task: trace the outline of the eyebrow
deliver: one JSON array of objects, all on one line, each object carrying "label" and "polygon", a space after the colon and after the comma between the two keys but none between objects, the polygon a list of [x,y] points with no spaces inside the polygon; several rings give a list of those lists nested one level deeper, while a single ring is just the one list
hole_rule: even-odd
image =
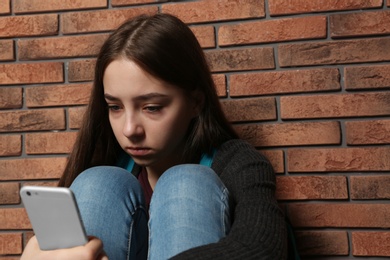
[{"label": "eyebrow", "polygon": [[[157,98],[168,98],[168,95],[163,94],[154,92],[153,92],[137,96],[132,99],[135,101],[145,101]],[[120,99],[111,95],[107,93],[105,93],[104,96],[106,100],[113,101],[119,101]]]}]

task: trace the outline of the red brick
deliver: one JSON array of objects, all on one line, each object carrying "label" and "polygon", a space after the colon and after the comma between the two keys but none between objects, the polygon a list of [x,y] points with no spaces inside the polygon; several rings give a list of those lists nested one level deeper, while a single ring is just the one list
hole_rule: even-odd
[{"label": "red brick", "polygon": [[0,208],[0,229],[9,230],[31,229],[31,225],[28,218],[27,214],[24,208]]},{"label": "red brick", "polygon": [[212,26],[196,26],[194,27],[190,27],[190,28],[196,37],[202,48],[211,48],[216,46],[215,40],[215,36],[214,27]]},{"label": "red brick", "polygon": [[331,11],[361,9],[374,8],[382,6],[382,0],[362,0],[346,1],[330,0],[326,1],[320,0],[309,0],[311,1],[303,0],[297,0],[293,1],[289,0],[269,0],[269,8],[271,16],[277,15],[294,14],[309,13],[316,12]]},{"label": "red brick", "polygon": [[88,103],[92,86],[91,84],[67,84],[69,85],[46,86],[42,86],[26,88],[25,96],[26,102],[27,107],[37,107],[56,106],[73,105],[86,104]]},{"label": "red brick", "polygon": [[14,47],[13,40],[0,40],[0,61],[10,61],[15,59],[14,52]]},{"label": "red brick", "polygon": [[219,97],[226,97],[227,95],[226,78],[224,74],[216,74],[212,75],[212,76],[216,89],[217,93]]},{"label": "red brick", "polygon": [[390,223],[388,217],[390,213],[390,207],[386,204],[381,204],[377,203],[373,204],[349,203],[337,203],[333,204],[329,203],[297,203],[293,204],[289,204],[289,216],[293,226],[296,227],[340,227],[363,228],[390,228]]},{"label": "red brick", "polygon": [[26,84],[43,83],[49,83],[62,82],[64,81],[63,74],[63,63],[59,62],[48,62],[46,63],[6,64],[0,64],[0,69],[3,73],[0,74],[0,85]]},{"label": "red brick", "polygon": [[62,58],[79,57],[96,56],[107,37],[107,34],[91,34],[93,35],[74,36],[58,37],[50,38],[28,39],[18,41],[18,55],[20,60],[34,60],[54,58]]},{"label": "red brick", "polygon": [[313,65],[340,64],[353,63],[371,62],[390,61],[390,52],[385,51],[390,48],[390,38],[374,38],[372,39],[346,40],[322,42],[314,42],[295,44],[287,44],[279,46],[279,55],[278,59],[281,67]]},{"label": "red brick", "polygon": [[390,176],[384,175],[378,175],[376,176],[350,176],[350,189],[351,199],[363,200],[364,199],[390,199]]},{"label": "red brick", "polygon": [[344,199],[348,199],[348,193],[347,180],[345,176],[277,176],[277,185],[276,196],[278,200],[305,200]]},{"label": "red brick", "polygon": [[68,73],[68,78],[70,82],[85,81],[89,81],[93,80],[94,76],[94,71],[96,63],[96,59],[89,59],[87,60],[73,60],[69,62]]},{"label": "red brick", "polygon": [[345,122],[346,130],[346,140],[348,145],[371,144],[390,144],[390,120],[371,120],[369,121],[349,121]]},{"label": "red brick", "polygon": [[75,33],[96,32],[113,30],[120,26],[124,22],[136,16],[143,14],[154,14],[158,12],[157,6],[152,6],[148,7],[143,7],[127,9],[115,9],[94,11],[84,12],[72,12],[61,14],[62,32],[65,34]]},{"label": "red brick", "polygon": [[261,150],[260,152],[269,160],[274,169],[275,173],[284,173],[284,154],[282,150]]},{"label": "red brick", "polygon": [[170,0],[111,0],[112,7],[113,6],[119,6],[134,5],[143,4],[152,3],[156,3],[167,2]]},{"label": "red brick", "polygon": [[349,255],[349,248],[348,235],[346,231],[299,231],[295,233],[298,250],[301,256],[322,256]]},{"label": "red brick", "polygon": [[12,0],[0,0],[0,14],[8,14],[11,12],[10,1]]},{"label": "red brick", "polygon": [[22,88],[11,88],[4,87],[0,88],[0,108],[3,109],[21,108],[23,104]]},{"label": "red brick", "polygon": [[28,182],[23,182],[22,186],[41,186],[54,187],[58,186],[58,181],[32,181],[30,182],[26,181]]},{"label": "red brick", "polygon": [[274,120],[277,118],[276,111],[276,103],[274,97],[266,97],[264,98],[256,98],[233,100],[229,99],[221,102],[223,110],[229,121],[233,122],[246,121],[253,121]]},{"label": "red brick", "polygon": [[254,70],[255,69],[271,69],[275,68],[275,64],[272,47],[265,47],[263,48],[235,49],[217,50],[207,51],[205,54],[210,66],[211,71],[215,72],[224,71]]},{"label": "red brick", "polygon": [[294,70],[271,72],[252,73],[234,74],[230,76],[230,96],[237,96],[264,95],[267,94],[290,93],[311,92],[334,90],[341,90],[340,81],[340,75],[338,69],[334,68],[324,68],[322,69],[298,70]]},{"label": "red brick", "polygon": [[273,146],[309,145],[330,144],[339,144],[341,139],[339,122],[302,122],[300,123],[289,123],[249,125],[237,125],[235,128],[241,138],[246,140],[256,146],[266,147]]},{"label": "red brick", "polygon": [[387,6],[390,7],[390,0],[387,0]]},{"label": "red brick", "polygon": [[76,10],[79,9],[90,9],[94,8],[107,7],[107,0],[92,0],[74,1],[52,0],[49,1],[45,0],[18,0],[13,2],[13,6],[15,13],[30,13],[48,11]]},{"label": "red brick", "polygon": [[264,0],[243,0],[239,1],[233,0],[216,0],[214,1],[200,1],[181,3],[175,3],[162,5],[161,9],[163,13],[171,13],[187,23],[193,23],[239,19],[254,18],[265,17]]},{"label": "red brick", "polygon": [[2,29],[0,32],[0,37],[17,37],[34,36],[49,35],[53,35],[58,33],[58,14],[44,14],[42,15],[34,15],[18,16],[0,17],[0,26]]},{"label": "red brick", "polygon": [[352,254],[355,256],[385,256],[390,257],[390,246],[389,242],[390,238],[390,232],[373,232],[357,231],[352,233]]},{"label": "red brick", "polygon": [[285,96],[280,98],[281,116],[284,119],[322,118],[339,117],[350,117],[373,116],[386,116],[390,115],[390,92],[377,92],[375,93],[349,94],[309,95],[305,96]]},{"label": "red brick", "polygon": [[26,144],[26,153],[29,154],[61,154],[61,153],[65,154],[70,152],[76,140],[77,132],[59,132],[57,133],[32,133],[26,134],[25,140]]},{"label": "red brick", "polygon": [[0,112],[0,132],[30,131],[39,130],[65,130],[65,115],[63,109],[48,109],[46,110],[28,110],[18,111],[4,112]]},{"label": "red brick", "polygon": [[346,90],[363,89],[373,89],[390,88],[390,65],[378,65],[374,66],[362,66],[346,67],[344,68],[345,86]]},{"label": "red brick", "polygon": [[[9,182],[5,183],[0,183],[0,204],[18,204],[20,203],[20,199],[19,192],[20,187],[19,183],[13,182]],[[1,245],[0,247],[1,249]]]},{"label": "red brick", "polygon": [[288,172],[342,172],[365,171],[390,171],[390,147],[374,147],[372,148],[328,148],[305,149],[301,148],[291,149],[287,150],[288,166]]},{"label": "red brick", "polygon": [[76,129],[80,128],[82,121],[82,119],[85,113],[86,109],[86,107],[71,107],[73,108],[69,108],[69,127],[72,129]]},{"label": "red brick", "polygon": [[21,135],[0,135],[0,156],[12,156],[21,155],[22,151],[22,142]]},{"label": "red brick", "polygon": [[378,11],[374,12],[365,12],[342,14],[334,14],[330,16],[330,32],[332,38],[347,37],[379,35],[383,35],[390,34],[390,11]]},{"label": "red brick", "polygon": [[22,233],[0,233],[0,255],[4,255],[21,254],[22,252]]},{"label": "red brick", "polygon": [[62,173],[66,163],[67,159],[66,157],[49,157],[51,158],[16,159],[0,160],[0,171],[3,174],[0,176],[0,180],[25,180],[48,179],[56,179],[60,177]]},{"label": "red brick", "polygon": [[311,17],[291,18],[239,23],[241,24],[225,25],[221,26],[218,31],[218,42],[220,46],[254,44],[258,43],[279,42],[295,40],[326,38],[327,30],[327,21],[326,16],[313,16]]},{"label": "red brick", "polygon": [[5,256],[0,258],[2,260],[20,260],[20,257]]}]

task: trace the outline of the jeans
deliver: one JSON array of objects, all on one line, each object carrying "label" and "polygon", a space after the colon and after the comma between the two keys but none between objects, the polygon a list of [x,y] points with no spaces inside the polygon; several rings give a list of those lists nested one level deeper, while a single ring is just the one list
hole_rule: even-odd
[{"label": "jeans", "polygon": [[149,214],[146,209],[142,189],[137,179],[130,173],[122,168],[109,166],[101,166],[88,169],[79,175],[74,181],[71,188],[75,195],[83,222],[88,235],[100,238],[103,242],[105,251],[111,260],[132,259],[167,259],[190,248],[216,242],[227,235],[231,226],[230,219],[229,196],[228,191],[219,178],[211,168],[205,166],[188,164],[175,166],[167,170],[159,179],[154,189],[150,207]]}]

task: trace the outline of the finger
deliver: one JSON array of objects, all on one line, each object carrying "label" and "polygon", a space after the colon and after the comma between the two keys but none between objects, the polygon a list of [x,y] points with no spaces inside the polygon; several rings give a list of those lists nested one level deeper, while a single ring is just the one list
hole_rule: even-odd
[{"label": "finger", "polygon": [[29,244],[35,247],[39,247],[38,241],[35,235],[33,236],[28,240],[27,244]]},{"label": "finger", "polygon": [[40,251],[39,246],[37,240],[35,236],[33,236],[27,243],[20,259],[22,260],[26,260],[33,259],[33,256],[38,255]]},{"label": "finger", "polygon": [[106,255],[104,251],[99,255],[100,256],[96,259],[99,260],[109,260],[108,256]]},{"label": "finger", "polygon": [[85,247],[93,252],[95,256],[96,257],[103,252],[103,244],[101,240],[95,237],[91,237],[89,242],[85,245]]}]

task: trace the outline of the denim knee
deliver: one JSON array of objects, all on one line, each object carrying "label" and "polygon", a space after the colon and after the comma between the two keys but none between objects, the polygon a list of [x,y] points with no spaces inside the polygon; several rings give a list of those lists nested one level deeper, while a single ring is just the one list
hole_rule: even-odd
[{"label": "denim knee", "polygon": [[190,248],[219,241],[222,237],[226,236],[230,229],[230,219],[229,192],[217,175],[211,168],[200,165],[179,165],[171,168],[164,172],[157,182],[153,194],[150,207],[150,213],[149,228],[150,234],[149,247],[149,255],[150,259],[168,259],[173,256]]},{"label": "denim knee", "polygon": [[88,169],[80,174],[74,181],[71,186],[79,206],[80,212],[87,234],[99,237],[103,242],[105,250],[110,259],[127,259],[128,256],[134,257],[143,255],[146,259],[148,235],[147,218],[147,213],[142,189],[137,179],[129,172],[119,167],[105,166],[99,166]]},{"label": "denim knee", "polygon": [[[194,192],[194,196],[199,196],[198,189],[203,189],[201,190],[206,191],[212,192],[213,190],[217,190],[225,195],[226,195],[227,191],[225,186],[215,172],[209,167],[201,165],[193,164],[185,164],[183,165],[179,165],[169,168],[159,179],[155,187],[153,194],[160,197],[159,193],[164,193],[160,196],[165,196],[169,194],[166,193],[173,193],[177,194],[181,193],[188,194]],[[165,189],[166,185],[170,188]]]},{"label": "denim knee", "polygon": [[126,170],[118,167],[110,166],[98,166],[87,169],[83,172],[75,179],[70,188],[75,194],[77,200],[83,198],[83,200],[101,200],[102,205],[115,201],[119,202],[122,201],[126,203],[130,213],[134,213],[135,210],[141,207],[143,208],[145,203],[142,189],[136,177]]},{"label": "denim knee", "polygon": [[113,166],[96,166],[87,169],[78,175],[76,179],[73,182],[71,186],[74,187],[78,187],[81,185],[85,187],[94,186],[94,187],[98,186],[115,185],[121,184],[122,179],[129,180],[130,184],[134,178],[132,174],[125,170],[121,168]]}]

